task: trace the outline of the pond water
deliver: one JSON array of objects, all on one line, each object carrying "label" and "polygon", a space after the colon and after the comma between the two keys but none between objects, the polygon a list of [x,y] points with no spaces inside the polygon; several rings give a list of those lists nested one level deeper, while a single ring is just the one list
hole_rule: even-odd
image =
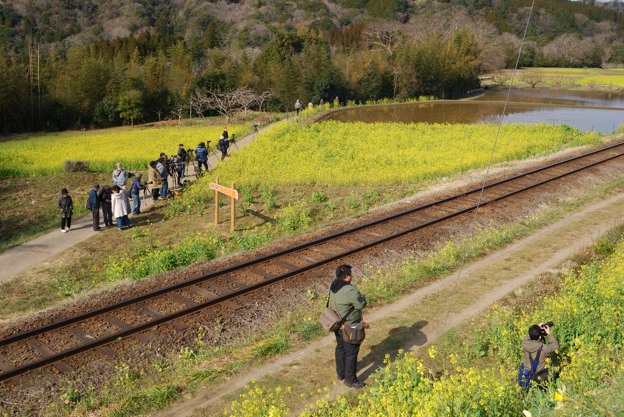
[{"label": "pond water", "polygon": [[540,123],[565,124],[587,131],[592,130],[604,133],[611,133],[624,123],[624,94],[611,92],[573,91],[523,89],[512,91],[503,117],[504,104],[508,91],[504,90],[492,92],[488,91],[473,100],[451,101],[442,101],[348,108],[329,114],[325,119],[347,122],[355,121],[372,122],[395,122],[410,123],[414,122],[445,123],[498,123],[501,117],[504,123]]}]

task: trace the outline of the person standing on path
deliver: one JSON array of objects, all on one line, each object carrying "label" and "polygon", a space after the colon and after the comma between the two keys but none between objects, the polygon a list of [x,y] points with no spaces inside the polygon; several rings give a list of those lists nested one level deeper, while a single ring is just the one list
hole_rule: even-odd
[{"label": "person standing on path", "polygon": [[105,227],[111,227],[113,223],[112,220],[112,202],[111,197],[112,191],[110,185],[105,184],[101,189],[98,195],[102,208],[103,220]]},{"label": "person standing on path", "polygon": [[149,191],[151,192],[152,198],[155,202],[159,199],[160,189],[162,186],[162,182],[160,174],[156,171],[157,161],[150,161],[148,168],[148,177]]},{"label": "person standing on path", "polygon": [[100,211],[100,200],[98,197],[98,192],[100,188],[99,184],[95,183],[90,191],[88,199],[91,208],[93,223],[93,231],[100,231],[99,223],[100,219],[99,209]]},{"label": "person standing on path", "polygon": [[167,199],[168,189],[168,177],[167,162],[167,158],[165,154],[161,154],[161,156],[156,166],[156,170],[160,176],[162,183],[160,191],[160,198]]},{"label": "person standing on path", "polygon": [[302,108],[302,104],[299,99],[297,99],[295,105],[296,116],[297,115],[298,115]]},{"label": "person standing on path", "polygon": [[195,155],[198,166],[197,173],[198,177],[202,170],[202,164],[204,167],[206,172],[208,172],[208,163],[207,165],[208,157],[208,150],[204,142],[200,142],[195,150]]},{"label": "person standing on path", "polygon": [[58,207],[60,212],[61,220],[61,232],[65,233],[70,230],[71,226],[71,220],[73,212],[73,201],[67,189],[63,188],[61,191],[61,196],[58,201]]},{"label": "person standing on path", "polygon": [[[365,296],[361,294],[355,286],[351,284],[352,278],[351,266],[345,264],[337,267],[336,272],[336,278],[330,286],[329,297],[329,305],[341,318],[345,316],[345,325],[362,323],[362,310],[366,307],[367,303]],[[353,388],[361,388],[365,385],[357,379],[357,359],[360,347],[360,344],[347,343],[343,339],[342,334],[343,330],[339,329],[334,332],[336,337],[336,342],[335,355],[337,376],[340,381],[344,380],[344,385]]]},{"label": "person standing on path", "polygon": [[125,190],[127,179],[128,181],[128,173],[122,168],[122,164],[121,163],[117,163],[116,165],[116,169],[112,172],[113,185],[117,185],[123,189]]},{"label": "person standing on path", "polygon": [[113,215],[115,216],[117,224],[119,230],[121,230],[125,227],[130,227],[130,223],[128,215],[129,214],[126,195],[124,190],[119,187],[120,186],[115,185],[112,189],[112,205]]},{"label": "person standing on path", "polygon": [[184,148],[184,144],[179,144],[179,148],[177,154],[178,158],[176,162],[175,168],[178,173],[178,184],[180,184],[184,175],[186,168],[186,164],[188,160],[188,153]]},{"label": "person standing on path", "polygon": [[141,184],[142,174],[138,173],[133,179],[131,184],[131,188],[130,192],[132,197],[133,202],[132,215],[136,215],[140,214],[141,201],[140,200],[140,192],[146,189],[147,185]]},{"label": "person standing on path", "polygon": [[218,143],[218,148],[221,152],[221,160],[222,162],[227,155],[227,151],[229,147],[229,140],[223,136],[221,136]]}]

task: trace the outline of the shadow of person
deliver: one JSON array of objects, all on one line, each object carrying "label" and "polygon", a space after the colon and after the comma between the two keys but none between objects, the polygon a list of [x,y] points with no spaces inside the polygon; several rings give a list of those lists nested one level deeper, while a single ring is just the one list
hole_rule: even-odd
[{"label": "shadow of person", "polygon": [[364,370],[358,377],[359,381],[364,381],[379,368],[383,365],[386,354],[388,354],[390,360],[396,359],[399,350],[408,351],[427,343],[427,336],[422,330],[429,322],[422,320],[408,327],[397,327],[390,330],[387,337],[377,344],[371,346],[370,352],[364,357],[358,361],[358,369]]}]

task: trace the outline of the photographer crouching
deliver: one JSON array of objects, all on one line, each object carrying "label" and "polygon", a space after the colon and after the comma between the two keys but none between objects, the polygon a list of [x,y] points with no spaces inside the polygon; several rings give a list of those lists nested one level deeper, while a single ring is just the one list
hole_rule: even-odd
[{"label": "photographer crouching", "polygon": [[546,367],[546,358],[550,356],[555,350],[559,348],[559,344],[554,336],[551,332],[552,322],[535,324],[530,327],[527,334],[522,341],[523,359],[523,368],[527,370],[532,370],[532,374],[531,379],[542,385],[549,379],[549,371]]}]

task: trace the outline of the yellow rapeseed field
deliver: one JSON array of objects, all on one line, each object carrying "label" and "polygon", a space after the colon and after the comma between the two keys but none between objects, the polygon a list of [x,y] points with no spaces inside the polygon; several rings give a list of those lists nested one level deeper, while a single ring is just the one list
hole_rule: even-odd
[{"label": "yellow rapeseed field", "polygon": [[[177,153],[179,143],[193,149],[202,141],[212,141],[213,149],[222,132],[223,126],[193,125],[189,126],[119,128],[93,131],[68,132],[44,134],[0,142],[0,177],[39,176],[58,174],[63,171],[64,162],[68,160],[88,161],[90,170],[102,172],[113,171],[116,162],[120,162],[128,169],[145,169],[149,161],[156,159],[162,151],[169,155]],[[241,135],[251,130],[251,125],[228,125],[229,134]]]},{"label": "yellow rapeseed field", "polygon": [[[243,152],[234,154],[228,162],[217,167],[215,174],[227,182],[252,186],[264,184],[287,185],[376,185],[417,182],[451,175],[487,166],[497,135],[498,125],[486,124],[457,124],[345,123],[330,121],[307,126],[295,123],[283,124],[262,135]],[[555,126],[547,124],[503,124],[491,162],[496,163],[544,154],[569,146],[597,143],[598,135],[594,133],[585,133],[563,125]]]}]

